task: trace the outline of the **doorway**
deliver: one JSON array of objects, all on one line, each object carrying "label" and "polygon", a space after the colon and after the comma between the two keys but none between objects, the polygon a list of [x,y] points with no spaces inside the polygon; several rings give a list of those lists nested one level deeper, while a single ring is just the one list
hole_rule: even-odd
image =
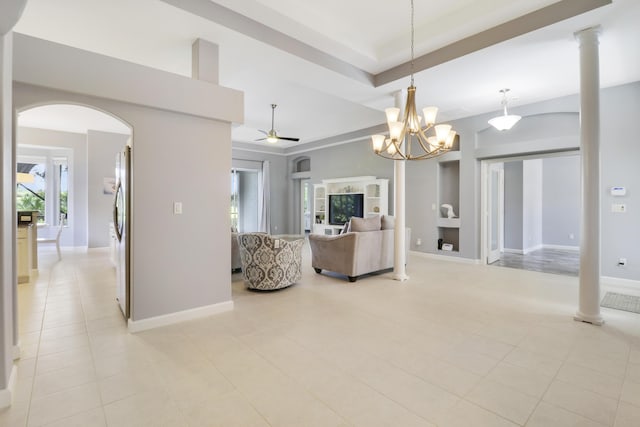
[{"label": "doorway", "polygon": [[577,151],[527,156],[483,160],[481,165],[482,207],[483,216],[481,225],[482,245],[482,258],[486,264],[566,275],[577,276],[579,267],[580,217],[580,159]]}]

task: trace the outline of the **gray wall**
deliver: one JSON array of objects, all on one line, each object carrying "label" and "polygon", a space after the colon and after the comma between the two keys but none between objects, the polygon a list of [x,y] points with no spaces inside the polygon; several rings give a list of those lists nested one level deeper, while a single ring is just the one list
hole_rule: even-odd
[{"label": "gray wall", "polygon": [[271,232],[275,234],[283,234],[292,232],[289,228],[290,206],[288,186],[289,187],[286,156],[281,155],[271,154],[234,149],[232,151],[233,165],[241,165],[245,162],[253,167],[261,167],[258,162],[265,160],[270,161],[270,193],[271,201],[270,205],[271,213]]},{"label": "gray wall", "polygon": [[88,195],[88,248],[105,247],[110,245],[109,223],[113,221],[112,212],[113,194],[104,194],[103,183],[105,177],[114,177],[116,153],[122,150],[130,136],[126,135],[89,130],[87,134],[87,147],[88,179],[87,187]]},{"label": "gray wall", "polygon": [[[571,95],[544,102],[513,107],[513,113],[522,115],[523,119],[509,132],[497,132],[486,123],[493,114],[484,114],[451,122],[460,136],[461,157],[460,170],[460,257],[479,259],[481,251],[480,243],[481,217],[480,160],[555,152],[576,151],[579,147],[579,96]],[[602,275],[640,281],[640,253],[635,236],[640,236],[640,221],[635,220],[633,213],[640,210],[640,190],[633,188],[640,180],[640,169],[636,164],[640,154],[640,145],[635,142],[640,131],[640,122],[636,119],[640,111],[640,81],[618,87],[603,89],[601,99],[602,123],[601,161],[601,216]],[[437,236],[436,211],[431,208],[436,203],[437,159],[427,161],[409,162],[406,169],[407,226],[412,228],[411,250],[435,253]],[[316,183],[326,178],[365,175],[393,178],[393,163],[372,155],[369,139],[362,139],[342,145],[311,151],[300,149],[290,154],[289,159],[310,156],[312,182]],[[610,186],[625,185],[628,192],[625,198],[614,198],[609,195]],[[627,204],[628,214],[611,214],[610,209],[613,202]],[[627,257],[628,265],[623,268],[615,266],[619,257]],[[418,248],[415,244],[416,238],[421,238],[424,244]],[[390,190],[390,207],[394,197]],[[574,235],[577,241],[580,234],[575,231]]]},{"label": "gray wall", "polygon": [[[16,139],[18,144],[17,151],[18,155],[29,155],[52,156],[57,154],[56,149],[62,149],[61,154],[68,157],[69,165],[69,184],[70,188],[68,204],[69,210],[68,223],[61,235],[61,246],[87,246],[88,203],[87,182],[87,134],[74,133],[23,127],[17,129]],[[50,235],[54,230],[44,228],[37,230],[40,236]]]},{"label": "gray wall", "polygon": [[542,244],[542,159],[523,160],[523,242],[525,253],[540,248]]},{"label": "gray wall", "polygon": [[[600,180],[601,184],[601,275],[627,279],[640,280],[640,154],[640,145],[638,141],[640,130],[640,82],[604,90],[601,95],[601,133],[602,137],[600,145],[602,171]],[[627,197],[614,197],[610,195],[611,186],[627,186]],[[611,213],[611,203],[623,203],[627,205],[627,214]],[[626,267],[617,267],[618,257],[627,257],[628,263]]]},{"label": "gray wall", "polygon": [[[66,102],[95,107],[112,114],[130,125],[133,129],[131,237],[132,245],[132,320],[136,321],[231,301],[230,252],[227,246],[217,244],[221,235],[230,237],[229,198],[231,159],[231,124],[211,117],[242,120],[242,95],[235,91],[63,46],[30,38],[22,38],[16,44],[15,65],[15,88],[14,105],[19,110],[35,105]],[[183,215],[174,215],[172,206],[175,201],[183,202]],[[52,72],[64,68],[66,73]],[[34,83],[53,87],[48,89]]]},{"label": "gray wall", "polygon": [[569,156],[551,157],[543,159],[543,201],[542,205],[543,239],[543,245],[578,247],[580,242],[581,201],[580,186],[580,158],[577,154]]},{"label": "gray wall", "polygon": [[523,161],[511,161],[504,163],[504,247],[506,251],[513,250],[519,252],[524,249],[523,242]]}]

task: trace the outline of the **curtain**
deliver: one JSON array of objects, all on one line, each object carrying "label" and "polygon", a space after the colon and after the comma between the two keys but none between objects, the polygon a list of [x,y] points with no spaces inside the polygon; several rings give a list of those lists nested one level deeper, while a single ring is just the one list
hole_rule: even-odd
[{"label": "curtain", "polygon": [[258,206],[259,231],[270,233],[270,184],[269,165],[269,161],[262,161],[262,178],[259,185]]}]

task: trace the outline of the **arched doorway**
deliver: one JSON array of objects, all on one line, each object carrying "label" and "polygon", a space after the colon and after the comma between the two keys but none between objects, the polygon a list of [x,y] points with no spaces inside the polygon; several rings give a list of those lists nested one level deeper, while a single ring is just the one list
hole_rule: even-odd
[{"label": "arched doorway", "polygon": [[[116,158],[133,143],[131,126],[116,116],[92,106],[66,103],[52,103],[41,105],[32,105],[17,111],[15,141],[15,166],[18,176],[14,197],[17,211],[28,211],[37,212],[33,216],[31,247],[31,268],[37,272],[40,260],[50,265],[57,262],[58,254],[38,245],[36,238],[52,238],[59,233],[59,245],[63,248],[62,253],[73,248],[111,248],[111,259],[116,267],[116,277],[121,277],[117,295],[124,313],[128,315],[128,246],[128,234],[123,242],[116,242],[110,224],[113,220],[114,190],[116,186]],[[20,176],[26,177],[28,182],[21,182]],[[122,253],[122,260],[116,257],[116,253]]]}]

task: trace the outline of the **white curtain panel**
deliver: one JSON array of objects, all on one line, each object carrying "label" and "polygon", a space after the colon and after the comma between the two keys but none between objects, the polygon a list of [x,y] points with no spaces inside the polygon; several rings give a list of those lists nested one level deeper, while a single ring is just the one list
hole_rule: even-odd
[{"label": "white curtain panel", "polygon": [[259,231],[263,232],[270,233],[270,188],[269,161],[262,161],[262,170],[261,179],[259,185],[258,215],[259,219]]}]

